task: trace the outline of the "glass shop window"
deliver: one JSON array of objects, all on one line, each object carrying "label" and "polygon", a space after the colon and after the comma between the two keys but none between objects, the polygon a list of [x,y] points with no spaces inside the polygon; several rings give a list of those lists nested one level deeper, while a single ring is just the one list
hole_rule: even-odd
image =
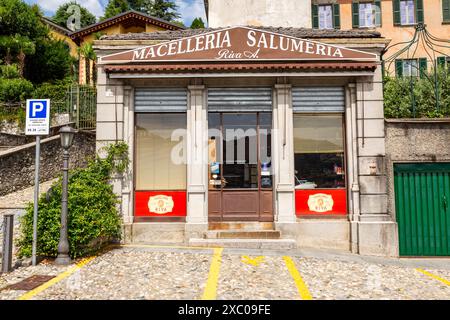
[{"label": "glass shop window", "polygon": [[294,114],[294,143],[295,165],[295,190],[308,189],[322,189],[345,188],[344,138],[343,127],[343,115],[306,115]]},{"label": "glass shop window", "polygon": [[187,121],[186,114],[177,114],[163,113],[159,114],[151,113],[136,115],[136,143],[135,150],[136,167],[135,171],[136,175],[136,190],[146,191],[159,190],[163,191],[174,190],[186,190],[186,177],[187,173],[185,147],[186,140],[182,133],[186,131]]}]

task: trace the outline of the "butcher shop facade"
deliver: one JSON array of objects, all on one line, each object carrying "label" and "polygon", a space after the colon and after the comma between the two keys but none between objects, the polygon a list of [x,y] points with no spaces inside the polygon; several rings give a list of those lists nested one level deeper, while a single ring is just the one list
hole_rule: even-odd
[{"label": "butcher shop facade", "polygon": [[331,248],[370,254],[397,255],[395,225],[387,213],[383,112],[380,55],[387,42],[375,32],[268,28],[230,27],[222,29],[206,29],[106,36],[94,44],[99,57],[98,69],[97,147],[99,151],[107,144],[122,140],[128,144],[132,163],[127,173],[113,178],[114,189],[120,199],[124,228],[125,242],[163,242],[215,247],[224,243],[220,231],[232,231],[228,236],[245,239],[252,231],[274,231],[277,236],[266,243],[261,239],[261,248],[303,247]]}]

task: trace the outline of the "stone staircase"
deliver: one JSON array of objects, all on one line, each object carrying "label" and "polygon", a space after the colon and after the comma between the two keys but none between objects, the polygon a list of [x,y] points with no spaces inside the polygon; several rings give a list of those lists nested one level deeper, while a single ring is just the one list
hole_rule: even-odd
[{"label": "stone staircase", "polygon": [[282,238],[281,232],[275,228],[273,223],[243,222],[232,222],[228,223],[210,223],[208,231],[204,232],[202,238],[193,238],[189,239],[189,246],[208,247],[244,248],[249,249],[274,249],[285,250],[294,249],[296,246],[295,240]]}]

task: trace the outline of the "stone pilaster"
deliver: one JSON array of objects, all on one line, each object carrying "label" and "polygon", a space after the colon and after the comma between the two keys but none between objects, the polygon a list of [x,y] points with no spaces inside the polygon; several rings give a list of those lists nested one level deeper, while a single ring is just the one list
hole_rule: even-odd
[{"label": "stone pilaster", "polygon": [[346,110],[345,114],[346,120],[346,138],[348,174],[348,183],[350,188],[349,195],[349,209],[350,231],[350,248],[353,253],[358,253],[359,249],[358,240],[359,233],[358,231],[360,216],[360,190],[359,185],[358,160],[357,120],[357,109],[356,88],[356,84],[350,83],[346,89]]},{"label": "stone pilaster", "polygon": [[207,150],[208,130],[205,89],[203,85],[188,86],[189,94],[189,101],[187,113],[187,148],[186,152],[187,158],[187,208],[186,233],[207,229],[208,218],[207,201],[207,192],[208,188],[207,181]]},{"label": "stone pilaster", "polygon": [[132,223],[133,219],[134,206],[133,201],[133,177],[134,159],[133,155],[134,145],[134,89],[130,86],[126,86],[124,89],[124,105],[123,109],[124,129],[124,142],[127,143],[130,162],[129,164],[128,171],[124,173],[122,180],[122,210],[123,220],[125,224]]},{"label": "stone pilaster", "polygon": [[357,120],[356,129],[358,145],[358,173],[360,208],[359,221],[357,221],[358,245],[358,253],[369,255],[398,256],[398,247],[397,224],[387,212],[387,184],[385,162],[385,131],[384,126],[382,81],[381,68],[377,68],[373,77],[360,77],[356,83],[356,108]]},{"label": "stone pilaster", "polygon": [[295,210],[294,168],[293,125],[292,94],[291,85],[275,85],[274,96],[273,123],[274,134],[273,143],[273,155],[275,182],[275,221],[278,223],[293,223],[296,221]]}]

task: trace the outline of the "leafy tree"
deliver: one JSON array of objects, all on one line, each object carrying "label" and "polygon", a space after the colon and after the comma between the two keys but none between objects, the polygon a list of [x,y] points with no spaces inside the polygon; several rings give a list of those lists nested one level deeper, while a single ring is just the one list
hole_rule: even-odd
[{"label": "leafy tree", "polygon": [[147,2],[144,6],[145,8],[145,12],[150,15],[156,17],[163,19],[167,21],[175,21],[182,16],[177,12],[178,6],[171,0],[152,0]]},{"label": "leafy tree", "polygon": [[13,56],[14,55],[19,63],[20,74],[22,77],[25,66],[25,56],[31,54],[35,54],[35,46],[33,42],[26,36],[22,36],[17,34],[13,36],[0,36],[0,46],[6,51],[5,56],[5,63],[8,65],[12,64]]},{"label": "leafy tree", "polygon": [[58,41],[49,39],[44,39],[46,40],[36,42],[36,54],[31,56],[27,57],[26,62],[27,66],[25,74],[25,77],[35,83],[41,83],[43,82],[60,80],[70,75],[73,59],[70,55],[70,49],[67,44],[67,43],[61,40]]},{"label": "leafy tree", "polygon": [[178,7],[173,0],[109,0],[108,4],[105,9],[105,13],[101,20],[110,18],[124,12],[128,11],[132,9],[149,15],[182,25],[182,22],[177,21],[181,16],[177,11]]},{"label": "leafy tree", "polygon": [[48,27],[41,21],[42,15],[39,9],[36,5],[31,6],[20,0],[0,0],[0,59],[4,60],[8,66],[17,61],[20,75],[35,83],[66,78],[70,73],[71,58],[67,44],[61,41],[57,41],[50,38]]},{"label": "leafy tree", "polygon": [[131,9],[138,11],[144,12],[144,6],[147,1],[148,3],[148,0],[129,0],[127,1]]},{"label": "leafy tree", "polygon": [[[84,43],[78,50],[80,56],[84,57],[85,70],[86,78],[86,83],[89,84],[91,79],[90,78],[90,71],[91,61],[95,62],[96,58],[96,55],[94,51],[93,47],[91,43]],[[95,70],[95,66],[94,64],[94,68]]]},{"label": "leafy tree", "polygon": [[0,0],[0,35],[14,35],[19,34],[33,40],[40,37],[45,37],[48,33],[48,28],[40,21],[41,14],[37,5],[30,6],[21,0]]},{"label": "leafy tree", "polygon": [[110,18],[127,11],[131,9],[129,2],[126,0],[109,0],[108,4],[105,9],[105,13],[101,20],[104,20]]},{"label": "leafy tree", "polygon": [[70,2],[60,5],[52,19],[55,23],[63,27],[68,28],[75,32],[75,29],[68,25],[68,20],[70,23],[70,18],[74,15],[74,11],[69,10],[71,6],[78,6],[80,10],[80,28],[83,28],[96,22],[95,16],[91,13],[84,7],[79,4],[75,1],[70,1]]},{"label": "leafy tree", "polygon": [[205,28],[205,25],[201,17],[197,18],[195,18],[192,23],[190,27],[192,29],[200,29]]}]

